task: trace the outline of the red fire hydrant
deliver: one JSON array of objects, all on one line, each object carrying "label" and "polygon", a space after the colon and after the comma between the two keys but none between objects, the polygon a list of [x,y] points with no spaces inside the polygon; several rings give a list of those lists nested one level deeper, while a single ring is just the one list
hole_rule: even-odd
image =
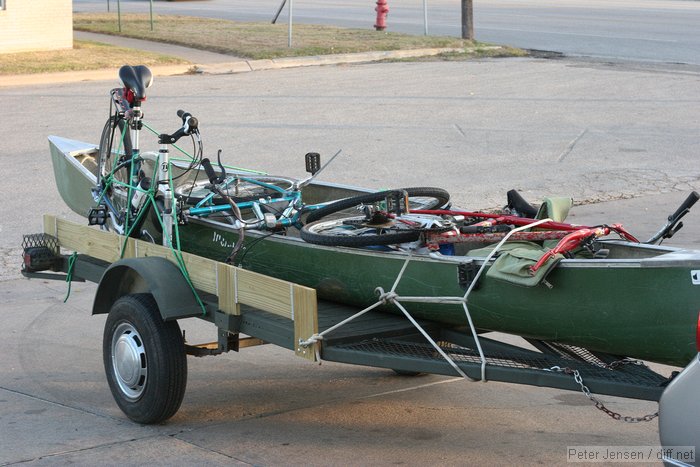
[{"label": "red fire hydrant", "polygon": [[387,0],[377,0],[376,3],[377,7],[375,9],[376,13],[377,11],[376,23],[374,26],[377,31],[382,31],[386,29],[386,17],[389,11],[387,4]]}]

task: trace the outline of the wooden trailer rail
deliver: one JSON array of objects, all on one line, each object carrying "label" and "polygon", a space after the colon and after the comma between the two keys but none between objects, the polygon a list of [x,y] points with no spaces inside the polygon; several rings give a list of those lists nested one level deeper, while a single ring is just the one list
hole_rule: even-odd
[{"label": "wooden trailer rail", "polygon": [[[188,253],[182,252],[182,257],[192,283],[196,290],[218,296],[218,308],[226,314],[241,315],[241,304],[294,321],[294,343],[304,341],[318,332],[318,306],[315,289],[310,288]],[[169,248],[152,243],[122,236],[115,233],[95,229],[47,214],[43,218],[43,232],[57,238],[61,248],[112,263],[124,258],[155,257],[164,258],[176,264],[176,259]],[[312,347],[305,348],[295,345],[295,355],[316,361],[316,350]]]}]

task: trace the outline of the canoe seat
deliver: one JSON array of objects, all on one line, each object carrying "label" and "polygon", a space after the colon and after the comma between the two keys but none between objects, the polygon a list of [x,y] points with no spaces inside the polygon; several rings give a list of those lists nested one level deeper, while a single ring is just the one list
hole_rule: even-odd
[{"label": "canoe seat", "polygon": [[153,79],[152,73],[149,68],[143,65],[134,66],[124,65],[119,69],[119,78],[122,84],[128,89],[133,92],[135,100],[140,103],[142,101],[146,99],[146,89],[151,86]]}]

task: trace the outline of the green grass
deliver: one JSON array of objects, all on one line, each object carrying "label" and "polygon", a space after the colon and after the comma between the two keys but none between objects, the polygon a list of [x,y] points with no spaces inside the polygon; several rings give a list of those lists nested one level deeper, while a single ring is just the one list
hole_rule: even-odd
[{"label": "green grass", "polygon": [[9,54],[0,54],[0,75],[10,75],[40,73],[74,71],[101,69],[120,66],[126,63],[138,63],[148,65],[163,65],[188,63],[182,60],[168,56],[85,41],[75,41],[73,49],[54,51],[13,53]]},{"label": "green grass", "polygon": [[[74,29],[169,43],[216,52],[246,59],[268,59],[285,57],[428,48],[457,48],[464,52],[451,52],[434,57],[405,60],[460,60],[497,56],[523,56],[525,51],[508,47],[490,48],[485,44],[449,37],[412,35],[389,32],[380,32],[370,29],[353,29],[314,25],[295,24],[293,32],[293,47],[288,47],[288,32],[286,24],[248,23],[194,17],[156,16],[154,31],[150,31],[150,21],[147,15],[122,15],[122,33],[118,32],[117,14],[74,14]],[[90,70],[118,67],[126,63],[137,63],[149,65],[187,64],[185,60],[149,52],[84,41],[76,41],[72,50],[0,54],[0,75]]]},{"label": "green grass", "polygon": [[295,56],[308,56],[357,52],[428,48],[455,48],[472,47],[474,43],[457,38],[436,36],[419,36],[389,32],[380,32],[369,29],[353,29],[314,25],[296,24],[293,29],[293,47],[288,48],[288,30],[286,24],[248,23],[202,18],[175,16],[156,16],[154,30],[150,31],[150,23],[148,15],[122,15],[122,32],[118,33],[117,14],[74,14],[74,28],[78,30],[126,36],[181,45],[249,59],[266,59]]}]

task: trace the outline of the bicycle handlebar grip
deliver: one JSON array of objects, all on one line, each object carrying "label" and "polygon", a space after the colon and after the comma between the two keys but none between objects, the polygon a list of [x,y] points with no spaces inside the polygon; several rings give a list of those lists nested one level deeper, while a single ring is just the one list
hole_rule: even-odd
[{"label": "bicycle handlebar grip", "polygon": [[206,158],[202,159],[201,164],[202,165],[209,180],[211,184],[216,184],[217,178],[218,178],[215,172],[209,159]]},{"label": "bicycle handlebar grip", "polygon": [[186,134],[190,134],[190,132],[198,128],[198,119],[192,116],[192,114],[181,109],[177,111],[177,114],[182,120],[184,127],[186,127],[185,132]]},{"label": "bicycle handlebar grip", "polygon": [[700,198],[700,194],[693,190],[690,194],[677,210],[669,217],[669,221],[680,219]]}]

